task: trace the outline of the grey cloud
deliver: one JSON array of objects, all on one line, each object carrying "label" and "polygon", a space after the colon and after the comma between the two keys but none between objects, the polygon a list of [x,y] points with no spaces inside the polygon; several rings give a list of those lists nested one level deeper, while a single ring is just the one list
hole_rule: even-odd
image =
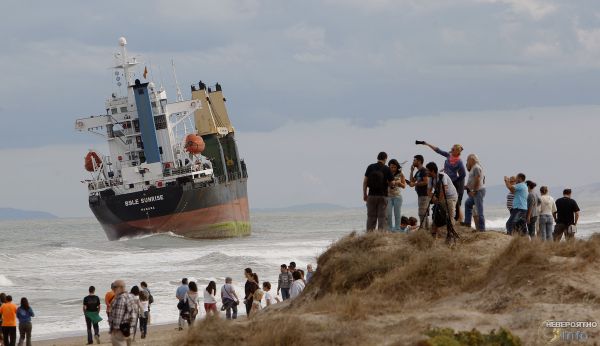
[{"label": "grey cloud", "polygon": [[104,98],[114,90],[109,67],[118,36],[127,35],[130,52],[140,54],[147,64],[152,64],[152,77],[165,83],[170,96],[175,96],[170,69],[170,59],[175,58],[179,80],[184,90],[200,79],[224,84],[235,126],[242,131],[271,131],[291,121],[314,121],[326,118],[352,119],[367,124],[396,118],[465,110],[479,111],[538,106],[559,106],[598,103],[595,91],[600,87],[597,58],[600,53],[600,18],[592,13],[600,11],[600,5],[593,1],[488,0],[412,1],[325,1],[283,2],[272,0],[226,1],[215,2],[169,1],[147,1],[143,3],[109,1],[92,3],[73,1],[30,3],[9,1],[0,26],[6,40],[0,59],[2,105],[10,115],[0,130],[0,147],[38,146],[48,144],[81,142],[83,138],[71,132],[73,118],[102,111]]}]

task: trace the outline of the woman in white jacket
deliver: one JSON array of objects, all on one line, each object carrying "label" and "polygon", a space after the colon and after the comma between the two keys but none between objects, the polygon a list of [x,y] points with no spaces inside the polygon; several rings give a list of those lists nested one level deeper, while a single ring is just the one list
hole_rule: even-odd
[{"label": "woman in white jacket", "polygon": [[290,299],[293,299],[299,295],[304,290],[305,286],[305,284],[299,271],[294,271],[292,274],[294,280],[290,288]]},{"label": "woman in white jacket", "polygon": [[540,189],[541,196],[540,199],[539,227],[539,231],[541,235],[542,240],[548,241],[552,241],[552,237],[554,218],[553,214],[557,211],[554,198],[548,194],[548,187],[543,185]]}]

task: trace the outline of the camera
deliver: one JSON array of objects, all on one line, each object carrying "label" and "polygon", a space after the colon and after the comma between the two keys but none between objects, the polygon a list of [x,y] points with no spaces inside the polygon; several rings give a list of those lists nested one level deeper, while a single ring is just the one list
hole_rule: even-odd
[{"label": "camera", "polygon": [[417,140],[415,142],[416,145],[425,145],[425,141],[421,141]]}]

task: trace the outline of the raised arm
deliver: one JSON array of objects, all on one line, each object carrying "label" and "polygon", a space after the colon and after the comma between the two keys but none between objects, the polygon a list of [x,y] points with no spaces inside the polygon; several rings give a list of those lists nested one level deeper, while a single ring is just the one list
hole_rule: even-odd
[{"label": "raised arm", "polygon": [[512,185],[511,186],[509,177],[506,177],[505,175],[504,180],[505,185],[510,192],[513,193],[515,192],[515,188],[514,185]]},{"label": "raised arm", "polygon": [[439,154],[447,158],[451,155],[447,152],[440,149],[436,146],[429,143],[425,142],[425,145],[429,147],[434,151]]}]

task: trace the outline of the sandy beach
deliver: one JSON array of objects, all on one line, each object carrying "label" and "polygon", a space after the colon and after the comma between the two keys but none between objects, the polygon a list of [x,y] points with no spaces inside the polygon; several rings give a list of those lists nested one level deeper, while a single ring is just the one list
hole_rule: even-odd
[{"label": "sandy beach", "polygon": [[[148,326],[148,336],[144,339],[140,339],[139,332],[136,337],[135,344],[141,346],[149,346],[170,345],[179,338],[187,334],[189,330],[178,331],[177,324],[165,324],[163,325],[154,325]],[[60,338],[35,341],[32,344],[42,346],[74,346],[85,345],[87,342],[87,335],[81,334],[83,335]],[[106,330],[101,331],[101,337],[100,335],[101,345],[110,345],[110,336]]]}]

